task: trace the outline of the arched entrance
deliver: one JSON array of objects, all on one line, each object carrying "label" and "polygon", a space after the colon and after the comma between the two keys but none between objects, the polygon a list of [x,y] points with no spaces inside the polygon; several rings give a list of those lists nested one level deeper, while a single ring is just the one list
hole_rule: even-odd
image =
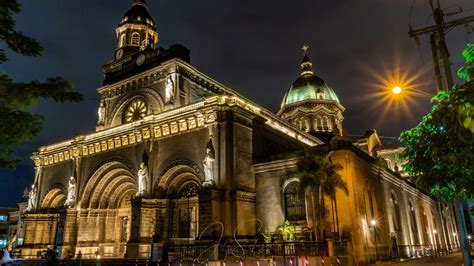
[{"label": "arched entrance", "polygon": [[202,185],[202,180],[199,169],[192,163],[179,162],[172,165],[166,168],[159,181],[155,186],[156,197],[168,199],[169,203],[169,210],[167,219],[168,231],[166,235],[169,241],[177,242],[195,240],[199,233],[199,204],[198,195]]},{"label": "arched entrance", "polygon": [[123,163],[114,161],[104,164],[94,171],[83,190],[81,200],[77,203],[80,207],[78,210],[78,225],[76,253],[81,252],[83,257],[95,257],[99,255],[103,257],[124,257],[126,244],[130,236],[131,207],[130,202],[131,198],[137,193],[137,186],[133,171]]}]

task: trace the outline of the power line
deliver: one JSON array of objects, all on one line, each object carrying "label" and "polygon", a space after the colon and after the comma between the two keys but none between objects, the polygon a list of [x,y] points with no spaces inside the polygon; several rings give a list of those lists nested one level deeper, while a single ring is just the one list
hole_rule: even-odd
[{"label": "power line", "polygon": [[[419,39],[418,36],[423,35],[429,35],[434,67],[437,90],[440,91],[443,89],[442,82],[442,78],[440,66],[440,58],[443,65],[445,84],[446,91],[453,87],[453,78],[449,59],[450,55],[447,46],[445,36],[447,32],[460,25],[467,25],[471,22],[474,22],[474,16],[470,16],[448,21],[444,21],[444,16],[452,16],[463,12],[462,8],[458,6],[459,10],[447,13],[443,12],[440,5],[439,0],[434,3],[434,0],[429,0],[430,5],[435,23],[434,25],[414,30],[411,24],[409,26],[409,36],[413,38],[419,43]],[[411,21],[411,14],[413,6],[416,2],[414,1],[410,10],[410,15],[409,24]]]}]

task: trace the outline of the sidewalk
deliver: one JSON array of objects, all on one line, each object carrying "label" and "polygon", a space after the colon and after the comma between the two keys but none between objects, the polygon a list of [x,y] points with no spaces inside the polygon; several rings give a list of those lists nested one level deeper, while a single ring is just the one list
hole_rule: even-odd
[{"label": "sidewalk", "polygon": [[424,265],[437,266],[435,265],[444,266],[448,266],[452,265],[454,266],[458,266],[462,265],[462,255],[460,252],[456,252],[449,255],[445,256],[430,258],[432,257],[425,257],[405,259],[403,261],[391,262],[385,262],[379,265],[401,264],[400,265],[406,266],[417,265]]}]

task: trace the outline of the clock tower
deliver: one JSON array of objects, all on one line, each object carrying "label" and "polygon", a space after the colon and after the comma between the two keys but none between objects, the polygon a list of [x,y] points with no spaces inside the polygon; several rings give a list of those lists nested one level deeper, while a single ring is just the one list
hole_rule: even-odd
[{"label": "clock tower", "polygon": [[125,14],[116,29],[117,45],[115,53],[115,59],[120,60],[126,53],[146,50],[148,48],[155,48],[158,42],[158,33],[156,29],[154,20],[149,13],[145,0],[133,0],[131,8]]}]

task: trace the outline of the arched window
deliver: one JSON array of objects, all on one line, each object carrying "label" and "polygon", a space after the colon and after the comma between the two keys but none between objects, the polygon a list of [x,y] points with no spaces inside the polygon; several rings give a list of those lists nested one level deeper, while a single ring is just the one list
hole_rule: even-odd
[{"label": "arched window", "polygon": [[306,123],[304,118],[302,116],[299,120],[299,129],[301,130],[305,130],[306,128]]},{"label": "arched window", "polygon": [[409,201],[409,209],[411,221],[411,228],[413,232],[418,232],[417,223],[416,215],[415,210],[411,201]]},{"label": "arched window", "polygon": [[316,98],[319,100],[323,100],[324,98],[324,93],[319,87],[316,93]]},{"label": "arched window", "polygon": [[284,192],[285,214],[286,220],[291,221],[302,221],[306,220],[305,199],[298,196],[297,192],[298,186],[298,182],[295,181],[288,184],[285,188]]},{"label": "arched window", "polygon": [[131,44],[134,45],[139,46],[140,44],[140,34],[135,32],[135,33],[132,34]]},{"label": "arched window", "polygon": [[392,192],[391,195],[391,201],[393,209],[393,213],[392,217],[394,226],[394,228],[396,231],[400,231],[401,229],[400,213],[399,204],[396,196],[394,192]]},{"label": "arched window", "polygon": [[120,36],[119,47],[123,47],[126,43],[126,34],[124,33]]},{"label": "arched window", "polygon": [[135,99],[128,105],[124,113],[123,121],[126,123],[134,122],[139,120],[146,116],[147,112],[147,107],[143,99]]},{"label": "arched window", "polygon": [[180,205],[179,209],[178,238],[192,238],[196,235],[197,221],[197,209],[195,205],[190,202],[190,199],[198,196],[199,186],[196,182],[186,182],[180,189],[177,194],[177,195],[180,200],[176,203]]},{"label": "arched window", "polygon": [[315,119],[315,130],[317,131],[321,131],[322,129],[322,121],[321,116],[317,116]]},{"label": "arched window", "polygon": [[325,115],[323,118],[323,130],[327,131],[329,129],[328,124],[328,119]]}]

